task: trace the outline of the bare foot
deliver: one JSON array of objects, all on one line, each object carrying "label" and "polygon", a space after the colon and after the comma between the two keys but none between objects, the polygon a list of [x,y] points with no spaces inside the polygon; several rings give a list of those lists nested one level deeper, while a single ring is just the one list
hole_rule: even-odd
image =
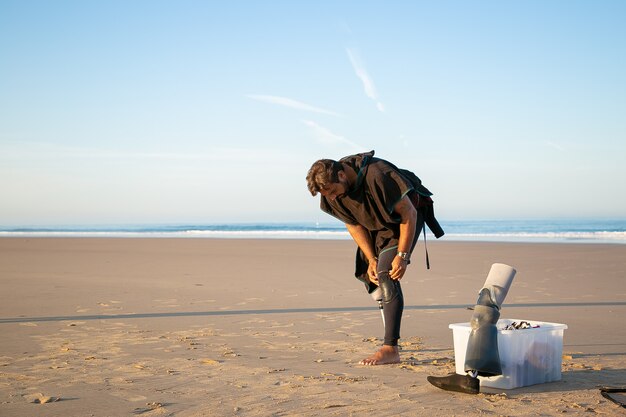
[{"label": "bare foot", "polygon": [[375,354],[359,362],[359,364],[364,365],[379,365],[399,363],[400,361],[399,350],[397,346],[393,346],[383,345]]}]

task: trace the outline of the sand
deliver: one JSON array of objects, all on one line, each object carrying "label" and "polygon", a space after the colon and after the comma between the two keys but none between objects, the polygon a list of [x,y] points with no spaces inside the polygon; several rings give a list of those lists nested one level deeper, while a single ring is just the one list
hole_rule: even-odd
[{"label": "sand", "polygon": [[[349,241],[303,240],[0,238],[0,416],[348,416],[352,415],[405,416],[499,415],[530,416],[593,414],[623,415],[624,409],[600,396],[598,386],[626,386],[626,245],[491,243],[438,241],[429,243],[431,270],[425,268],[422,245],[416,250],[410,269],[403,281],[406,308],[403,320],[400,364],[369,367],[357,363],[375,351],[381,343],[382,325],[378,310],[353,275],[354,244]],[[454,372],[454,352],[449,324],[469,321],[476,294],[493,262],[509,263],[519,270],[502,312],[502,317],[562,323],[569,327],[564,334],[562,380],[509,390],[488,389],[476,396],[444,392],[429,385],[425,376]]]}]

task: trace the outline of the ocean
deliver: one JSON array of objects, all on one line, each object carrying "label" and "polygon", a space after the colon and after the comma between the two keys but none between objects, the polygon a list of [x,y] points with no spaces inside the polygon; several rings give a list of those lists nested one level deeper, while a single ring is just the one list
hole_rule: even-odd
[{"label": "ocean", "polygon": [[[122,237],[133,238],[144,237],[167,238],[253,238],[276,239],[351,239],[342,223],[303,223],[244,223],[222,224],[169,224],[147,225],[54,226],[46,227],[0,227],[0,237]],[[571,220],[458,220],[440,221],[446,233],[443,239],[453,241],[549,242],[570,243],[603,243],[626,244],[626,219],[600,220],[579,219]],[[427,238],[434,238],[427,228]]]}]

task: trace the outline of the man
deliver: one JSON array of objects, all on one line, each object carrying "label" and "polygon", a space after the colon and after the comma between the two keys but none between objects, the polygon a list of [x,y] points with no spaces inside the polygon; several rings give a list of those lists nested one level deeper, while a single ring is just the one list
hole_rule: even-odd
[{"label": "man", "polygon": [[411,254],[425,223],[438,239],[444,234],[433,213],[432,193],[421,184],[421,180],[411,172],[397,167],[390,162],[374,157],[374,151],[348,156],[338,161],[324,159],[316,161],[309,170],[307,177],[308,188],[312,195],[321,194],[320,209],[345,223],[348,230],[357,245],[356,268],[355,277],[364,282],[370,295],[380,287],[382,294],[385,333],[383,346],[371,356],[361,361],[362,365],[380,365],[400,362],[398,343],[400,336],[400,327],[404,304],[400,283],[407,269]]}]

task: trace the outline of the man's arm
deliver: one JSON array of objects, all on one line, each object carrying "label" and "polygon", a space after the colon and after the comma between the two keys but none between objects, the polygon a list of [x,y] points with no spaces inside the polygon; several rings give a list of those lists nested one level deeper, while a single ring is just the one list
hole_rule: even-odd
[{"label": "man's arm", "polygon": [[[405,195],[394,207],[394,211],[401,217],[399,243],[398,248],[398,252],[410,252],[416,231],[417,216],[417,212],[408,196]],[[400,280],[406,271],[408,262],[398,256],[395,256],[392,262],[392,268],[390,272],[390,277],[395,280]]]},{"label": "man's arm", "polygon": [[361,250],[366,258],[368,259],[368,276],[370,280],[376,284],[378,284],[376,267],[377,269],[377,261],[372,240],[368,230],[364,226],[357,224],[356,225],[346,224],[346,227],[353,239]]}]

